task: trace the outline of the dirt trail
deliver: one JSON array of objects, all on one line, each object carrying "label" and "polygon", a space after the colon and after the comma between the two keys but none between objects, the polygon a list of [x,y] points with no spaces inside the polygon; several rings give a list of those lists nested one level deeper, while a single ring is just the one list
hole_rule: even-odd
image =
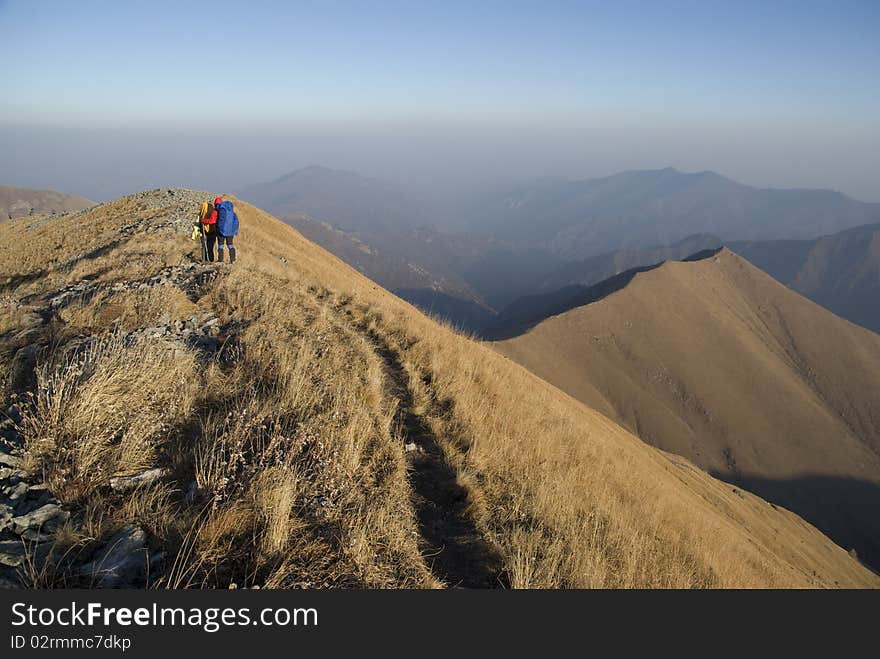
[{"label": "dirt trail", "polygon": [[468,492],[458,481],[456,470],[447,460],[440,444],[429,423],[418,410],[430,408],[433,401],[413,389],[397,348],[392,345],[378,332],[361,319],[343,302],[332,310],[366,340],[382,363],[388,395],[398,401],[395,421],[407,450],[408,467],[412,492],[411,498],[419,526],[422,553],[428,567],[436,577],[451,587],[480,588],[506,587],[507,581],[502,560],[496,549],[484,538],[470,512]]}]

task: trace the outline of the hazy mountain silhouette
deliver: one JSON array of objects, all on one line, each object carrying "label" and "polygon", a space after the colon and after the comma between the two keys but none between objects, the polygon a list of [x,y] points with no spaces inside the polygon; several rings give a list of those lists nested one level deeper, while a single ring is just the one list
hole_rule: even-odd
[{"label": "hazy mountain silhouette", "polygon": [[95,205],[92,201],[79,196],[46,189],[33,189],[8,186],[0,186],[0,221],[31,214],[61,213],[82,210]]},{"label": "hazy mountain silhouette", "polygon": [[786,285],[844,318],[880,333],[880,223],[855,228],[809,241],[774,241],[729,243],[732,249]]},{"label": "hazy mountain silhouette", "polygon": [[320,219],[348,232],[368,236],[380,233],[396,233],[403,229],[430,224],[433,219],[428,203],[404,187],[382,179],[366,177],[356,173],[313,165],[287,174],[273,181],[242,190],[241,197],[257,204],[282,218],[292,215],[304,214]]},{"label": "hazy mountain silhouette", "polygon": [[530,294],[552,293],[567,286],[578,285],[589,286],[630,269],[659,263],[666,260],[681,260],[702,250],[720,247],[723,243],[719,237],[709,234],[695,234],[671,245],[637,249],[622,249],[575,261],[568,262],[551,272],[530,283]]},{"label": "hazy mountain silhouette", "polygon": [[687,255],[724,244],[779,281],[847,320],[880,332],[880,223],[857,227],[811,240],[731,241],[726,243],[716,236],[701,233],[669,246],[635,250],[622,250],[568,263],[531,284],[531,294],[513,303],[509,310],[502,311],[497,323],[508,324],[506,317],[529,306],[540,308],[542,293],[546,303],[566,297],[565,291],[575,291],[574,285],[589,286],[631,268],[642,267],[666,260],[683,260]]},{"label": "hazy mountain silhouette", "polygon": [[603,178],[579,181],[547,179],[512,187],[502,194],[493,194],[469,208],[472,230],[535,248],[545,248],[568,259],[580,259],[610,251],[670,244],[694,234],[705,233],[717,235],[724,240],[805,239],[880,220],[880,204],[861,203],[835,191],[804,189],[760,189],[738,183],[713,172],[686,173],[668,167],[660,170],[629,171]]}]

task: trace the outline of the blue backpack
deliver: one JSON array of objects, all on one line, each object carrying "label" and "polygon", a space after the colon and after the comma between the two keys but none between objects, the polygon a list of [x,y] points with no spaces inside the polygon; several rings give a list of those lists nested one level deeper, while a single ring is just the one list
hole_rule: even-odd
[{"label": "blue backpack", "polygon": [[217,224],[217,230],[220,235],[225,236],[233,236],[237,235],[239,227],[239,221],[234,209],[232,202],[228,201],[222,201],[216,208],[218,213]]}]

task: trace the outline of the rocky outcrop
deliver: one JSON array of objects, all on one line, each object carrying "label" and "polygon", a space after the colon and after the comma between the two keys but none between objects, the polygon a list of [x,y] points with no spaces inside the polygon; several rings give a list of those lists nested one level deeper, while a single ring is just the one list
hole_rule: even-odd
[{"label": "rocky outcrop", "polygon": [[[46,484],[34,481],[22,467],[24,462],[20,449],[11,449],[9,441],[0,446],[0,588],[14,588],[30,585],[29,574],[39,573],[52,555],[57,532],[71,517],[71,512],[52,497]],[[106,588],[145,585],[148,573],[162,562],[164,554],[150,552],[146,531],[137,526],[127,525],[103,542],[69,556],[54,556],[56,560],[64,562],[64,572],[77,576],[82,584]],[[151,485],[167,475],[167,469],[156,468],[135,475],[114,477],[110,481],[111,491],[125,493]]]},{"label": "rocky outcrop", "polygon": [[[109,527],[102,538],[90,539],[75,532],[84,525],[84,511],[61,503],[28,463],[22,413],[36,390],[38,367],[47,353],[49,326],[63,326],[66,308],[86,304],[93,299],[109,299],[121,293],[177,289],[197,303],[222,274],[225,264],[191,261],[158,268],[145,277],[106,279],[93,275],[50,288],[34,289],[10,301],[27,316],[27,331],[19,334],[10,353],[7,409],[0,406],[0,587],[33,586],[35,573],[53,569],[65,586],[102,587],[144,586],[149,578],[161,574],[164,554],[150,550],[150,538],[145,529],[134,525]],[[136,213],[120,227],[107,244],[75,255],[60,268],[69,271],[83,260],[96,258],[130,240],[138,240],[141,235],[171,231],[189,236],[199,203],[217,195],[203,191],[159,189],[131,195]],[[226,322],[210,311],[201,311],[188,317],[161,316],[146,325],[124,332],[122,339],[128,343],[146,340],[178,343],[192,350],[203,360],[215,359],[223,344],[240,329],[238,321]],[[138,473],[108,474],[104,496],[124,498],[169,478],[168,468],[154,468]],[[73,355],[93,344],[97,337],[85,333],[68,336],[60,349],[66,355]],[[42,229],[60,218],[37,216],[27,219],[29,228]],[[73,533],[58,535],[66,525]],[[16,283],[10,279],[6,284],[10,288]]]},{"label": "rocky outcrop", "polygon": [[134,525],[127,525],[111,537],[95,554],[95,559],[80,568],[78,573],[88,578],[98,587],[109,588],[134,585],[143,580],[147,573],[150,563],[160,561],[160,555],[154,556],[151,562],[147,542],[147,536],[143,529]]},{"label": "rocky outcrop", "polygon": [[137,474],[128,476],[118,476],[110,479],[110,483],[111,489],[119,493],[126,493],[136,489],[154,484],[169,473],[169,470],[165,468],[153,468]]},{"label": "rocky outcrop", "polygon": [[59,527],[69,519],[71,513],[62,507],[50,494],[46,485],[30,478],[24,469],[23,438],[19,429],[21,418],[17,404],[6,409],[0,428],[2,435],[0,442],[0,587],[22,585],[22,570],[27,564],[37,569],[49,553],[49,549]]}]

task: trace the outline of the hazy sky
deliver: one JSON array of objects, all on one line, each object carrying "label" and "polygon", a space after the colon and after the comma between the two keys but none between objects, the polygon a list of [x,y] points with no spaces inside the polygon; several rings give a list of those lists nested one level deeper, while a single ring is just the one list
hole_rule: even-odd
[{"label": "hazy sky", "polygon": [[622,169],[673,166],[686,170],[712,169],[747,183],[766,186],[832,187],[866,200],[880,200],[880,2],[817,2],[551,2],[259,2],[124,2],[0,1],[0,184],[58,188],[99,199],[158,185],[183,185],[232,190],[313,163],[421,182],[438,180],[447,188],[475,178],[606,175]]}]

